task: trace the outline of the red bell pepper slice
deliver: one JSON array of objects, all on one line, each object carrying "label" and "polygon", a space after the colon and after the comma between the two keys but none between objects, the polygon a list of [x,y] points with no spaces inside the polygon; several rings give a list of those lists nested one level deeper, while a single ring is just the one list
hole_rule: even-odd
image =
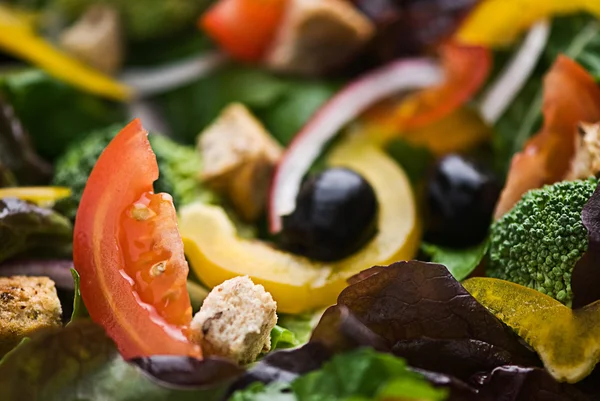
[{"label": "red bell pepper slice", "polygon": [[92,319],[104,327],[125,358],[155,355],[185,355],[201,357],[201,349],[187,339],[185,331],[191,320],[191,306],[186,287],[188,268],[183,252],[183,244],[178,232],[176,216],[170,195],[154,194],[152,184],[158,177],[158,166],[144,130],[139,120],[135,120],[124,128],[102,153],[89,178],[77,214],[74,235],[74,264],[81,278],[81,295]]}]

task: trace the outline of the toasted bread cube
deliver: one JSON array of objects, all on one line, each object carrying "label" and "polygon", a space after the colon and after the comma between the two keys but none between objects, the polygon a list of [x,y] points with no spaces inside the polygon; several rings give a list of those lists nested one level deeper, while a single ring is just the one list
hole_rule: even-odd
[{"label": "toasted bread cube", "polygon": [[596,175],[600,172],[600,123],[594,124],[581,123],[580,126],[580,134],[576,139],[576,152],[571,162],[570,168],[565,177],[566,180],[573,180],[584,179]]},{"label": "toasted bread cube", "polygon": [[203,158],[202,179],[216,191],[229,198],[235,208],[245,221],[255,221],[265,209],[268,190],[272,173],[275,166],[282,154],[282,148],[269,134],[258,120],[242,104],[232,104],[223,111],[217,120],[200,135],[198,145]]},{"label": "toasted bread cube", "polygon": [[202,346],[204,355],[226,357],[244,365],[253,362],[261,352],[266,352],[270,350],[270,334],[277,321],[276,309],[277,305],[270,294],[264,290],[263,285],[255,285],[248,276],[230,279],[215,287],[206,298],[199,312],[194,316],[191,326],[193,340]]},{"label": "toasted bread cube", "polygon": [[12,277],[0,277],[0,356],[14,347],[22,339],[41,329],[60,326],[62,310],[54,282],[46,277],[33,277],[16,276]]},{"label": "toasted bread cube", "polygon": [[273,44],[267,52],[266,59],[266,66],[277,71],[305,75],[319,75],[342,65],[358,52],[373,36],[376,28],[372,22],[349,2],[345,0],[291,0],[288,6],[284,20]]}]

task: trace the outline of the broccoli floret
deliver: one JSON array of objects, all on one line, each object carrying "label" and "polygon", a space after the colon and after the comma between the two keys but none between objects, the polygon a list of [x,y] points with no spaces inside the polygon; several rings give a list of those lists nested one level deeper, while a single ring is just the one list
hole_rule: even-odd
[{"label": "broccoli floret", "polygon": [[[198,179],[202,164],[200,156],[193,147],[181,145],[166,137],[150,134],[149,139],[156,157],[159,168],[159,178],[154,184],[155,192],[166,192],[172,195],[175,206],[180,206],[197,200],[209,203],[216,201],[213,193],[201,185]],[[82,141],[72,144],[56,163],[53,181],[53,185],[71,187],[73,194],[71,199],[59,206],[62,212],[74,217],[89,175],[103,150],[120,130],[123,125],[114,125],[90,134]]]},{"label": "broccoli floret", "polygon": [[571,274],[576,263],[586,251],[588,246],[587,230],[583,224],[581,216],[583,208],[596,189],[598,182],[594,177],[586,180],[562,182],[527,192],[512,210],[492,225],[491,232],[489,276],[506,280],[532,288],[552,297],[570,307],[573,296],[571,286]]},{"label": "broccoli floret", "polygon": [[106,4],[115,8],[120,14],[127,32],[128,38],[134,41],[139,41],[157,39],[174,35],[194,26],[197,19],[210,2],[209,0],[52,0],[51,5],[71,19],[75,19],[85,11],[92,4]]}]

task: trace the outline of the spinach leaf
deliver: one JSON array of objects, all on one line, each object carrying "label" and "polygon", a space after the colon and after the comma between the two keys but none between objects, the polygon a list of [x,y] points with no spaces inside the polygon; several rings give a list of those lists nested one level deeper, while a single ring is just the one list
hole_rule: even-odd
[{"label": "spinach leaf", "polygon": [[[64,328],[41,332],[16,348],[4,358],[0,367],[0,399],[15,401],[32,401],[111,400],[116,401],[135,400],[156,401],[175,400],[179,401],[208,400],[221,400],[231,380],[239,375],[240,369],[228,363],[208,359],[201,361],[197,360],[170,366],[170,373],[183,377],[202,376],[205,380],[196,388],[173,387],[162,381],[158,381],[138,367],[123,360],[112,342],[100,327],[88,320],[79,320]],[[194,372],[185,371],[189,366]],[[161,363],[157,361],[154,366],[158,367]]]},{"label": "spinach leaf", "polygon": [[70,142],[81,139],[87,132],[126,120],[124,105],[108,101],[80,91],[52,78],[40,70],[32,69],[13,73],[0,77],[0,90],[12,105],[17,115],[31,136],[35,147],[41,156],[51,160],[61,154]]},{"label": "spinach leaf", "polygon": [[392,355],[379,353],[371,349],[363,348],[335,356],[320,369],[299,377],[290,384],[285,384],[276,382],[266,386],[262,384],[254,384],[247,389],[236,393],[232,396],[232,401],[258,401],[267,400],[294,401],[327,400],[362,400],[413,399],[433,401],[446,399],[447,391],[443,389],[436,389],[419,374],[409,370],[405,361]]},{"label": "spinach leaf", "polygon": [[594,76],[600,76],[600,22],[588,15],[578,15],[574,16],[557,18],[553,20],[552,29],[548,44],[533,74],[511,106],[498,122],[495,127],[494,145],[496,152],[496,165],[499,171],[506,172],[513,154],[521,150],[526,142],[539,128],[542,122],[542,91],[543,77],[559,54],[564,54],[580,63]]},{"label": "spinach leaf", "polygon": [[335,92],[336,86],[324,81],[299,80],[277,76],[263,70],[236,65],[230,65],[187,86],[161,96],[157,100],[162,107],[164,116],[174,135],[184,142],[193,143],[199,133],[215,119],[224,107],[233,102],[240,102],[252,110],[263,122],[272,135],[282,143],[287,144],[293,136],[322,104]]},{"label": "spinach leaf", "polygon": [[446,266],[448,270],[458,282],[467,278],[475,269],[484,257],[489,247],[489,241],[485,240],[482,244],[471,248],[463,249],[455,249],[437,246],[433,244],[423,243],[421,246],[422,251],[430,257],[432,262],[441,264]]},{"label": "spinach leaf", "polygon": [[0,199],[0,239],[0,263],[20,253],[36,250],[36,255],[45,254],[63,255],[69,253],[72,241],[72,226],[70,221],[65,217],[50,209],[45,209],[15,198]]}]

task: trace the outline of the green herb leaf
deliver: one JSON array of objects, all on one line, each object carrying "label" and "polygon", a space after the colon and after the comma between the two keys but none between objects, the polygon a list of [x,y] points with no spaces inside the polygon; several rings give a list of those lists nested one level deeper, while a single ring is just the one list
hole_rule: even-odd
[{"label": "green herb leaf", "polygon": [[80,277],[78,273],[75,269],[71,268],[71,273],[73,277],[74,283],[74,291],[73,310],[69,324],[78,319],[88,318],[89,314],[85,305],[82,299],[80,289]]},{"label": "green herb leaf", "polygon": [[456,249],[448,248],[426,243],[422,243],[421,248],[424,253],[431,257],[432,262],[444,265],[457,281],[461,281],[467,278],[476,268],[487,253],[489,246],[489,241],[487,240],[481,244],[472,248],[462,249]]},{"label": "green herb leaf", "polygon": [[[230,382],[227,378],[203,389],[184,390],[165,387],[153,380],[139,368],[123,360],[111,340],[107,337],[102,328],[87,320],[79,320],[64,328],[42,332],[32,337],[30,341],[21,344],[5,357],[0,367],[0,400],[23,401],[42,400],[46,401],[105,400],[120,401],[131,400],[162,401],[171,400],[184,401],[205,400],[209,401],[222,399]],[[204,376],[210,376],[206,371]]]}]

